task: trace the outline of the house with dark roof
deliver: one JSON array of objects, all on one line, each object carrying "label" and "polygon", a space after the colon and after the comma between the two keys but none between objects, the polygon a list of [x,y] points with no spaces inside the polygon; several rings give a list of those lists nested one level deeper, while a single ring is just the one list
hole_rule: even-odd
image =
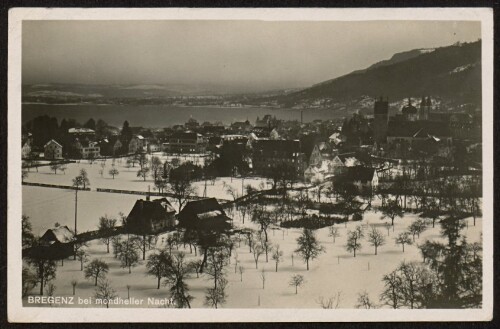
[{"label": "house with dark roof", "polygon": [[189,131],[183,132],[176,132],[169,137],[167,143],[163,143],[163,151],[170,153],[206,153],[207,141],[201,134]]},{"label": "house with dark roof", "polygon": [[301,145],[299,140],[255,140],[252,146],[253,150],[252,159],[252,167],[256,173],[265,175],[269,174],[274,167],[284,164],[288,164],[295,169],[297,173],[302,173],[305,168],[305,157],[301,150]]},{"label": "house with dark roof", "polygon": [[355,166],[353,167],[349,167],[344,174],[340,176],[340,180],[345,183],[349,183],[355,186],[360,190],[368,188],[376,188],[378,185],[378,177],[377,172],[375,168],[366,167],[362,166]]},{"label": "house with dark roof", "polygon": [[228,230],[232,228],[231,219],[226,214],[222,207],[215,198],[207,198],[188,202],[178,215],[179,227],[187,229],[206,231],[215,231],[220,232]]},{"label": "house with dark roof", "polygon": [[74,251],[74,235],[67,226],[60,226],[53,228],[46,231],[39,240],[39,244],[31,249],[32,256],[38,257],[46,259],[50,259],[54,260],[63,259],[73,255]]},{"label": "house with dark roof", "polygon": [[243,122],[241,121],[235,122],[231,124],[231,130],[235,133],[248,133],[252,130],[253,126],[252,127],[251,123],[247,120]]},{"label": "house with dark roof", "polygon": [[175,226],[175,210],[166,198],[156,199],[150,202],[149,197],[145,200],[141,199],[137,201],[127,217],[126,224],[125,225],[127,232],[137,234],[152,234],[164,231]]}]

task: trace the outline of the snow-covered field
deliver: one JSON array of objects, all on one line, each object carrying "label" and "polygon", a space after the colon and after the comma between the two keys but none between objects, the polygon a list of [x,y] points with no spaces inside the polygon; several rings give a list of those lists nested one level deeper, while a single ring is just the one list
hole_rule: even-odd
[{"label": "snow-covered field", "polygon": [[[239,273],[235,273],[234,254],[227,268],[228,285],[227,289],[228,299],[223,308],[319,308],[318,300],[321,296],[327,298],[334,296],[341,292],[340,308],[353,308],[359,292],[366,290],[372,300],[377,301],[383,286],[381,278],[403,261],[422,261],[416,245],[406,246],[404,254],[400,246],[394,244],[394,237],[399,233],[406,230],[409,224],[416,219],[416,215],[406,214],[403,219],[396,219],[394,231],[390,230],[385,245],[379,247],[378,256],[364,238],[361,249],[355,258],[344,249],[347,230],[352,230],[358,225],[376,225],[386,234],[385,220],[380,220],[380,213],[370,212],[365,213],[363,222],[349,222],[345,228],[343,224],[338,225],[340,235],[334,244],[328,233],[328,228],[317,230],[316,234],[326,251],[317,259],[311,261],[309,272],[298,255],[294,255],[294,265],[290,256],[296,247],[296,240],[300,233],[301,229],[292,229],[269,231],[269,238],[273,245],[278,245],[285,252],[276,274],[275,266],[270,257],[267,264],[263,254],[259,260],[259,269],[255,269],[255,263],[247,245],[242,241],[241,246],[236,248],[240,265],[246,268],[241,282]],[[72,205],[74,192],[55,189],[23,186],[23,212],[31,218],[35,233],[41,233],[56,222],[72,227],[74,215]],[[130,297],[146,299],[142,307],[159,307],[145,304],[148,297],[159,298],[168,297],[168,287],[156,288],[156,278],[146,275],[144,260],[129,274],[111,254],[107,254],[105,245],[96,240],[91,242],[89,248],[90,258],[100,258],[109,264],[110,270],[107,277],[119,297],[127,298],[127,285],[130,285]],[[91,192],[81,192],[79,197],[81,207],[79,213],[79,230],[95,229],[99,216],[104,214],[115,215],[120,211],[127,213],[138,196]],[[58,265],[57,277],[53,282],[56,286],[55,296],[72,296],[71,280],[77,280],[76,296],[84,298],[94,296],[94,284],[85,278],[78,262],[69,259],[64,261],[64,266]],[[194,273],[187,281],[193,300],[192,307],[203,307],[205,290],[214,284],[203,275],[198,279]],[[478,218],[476,226],[472,226],[472,219],[467,219],[469,225],[463,232],[470,242],[478,241],[480,237],[482,220]],[[440,228],[438,224],[434,229],[430,226],[417,240],[417,244],[422,243],[427,239],[440,239]],[[306,282],[296,296],[294,288],[287,284],[295,273],[304,275]],[[246,220],[244,226],[236,213],[234,225],[257,228],[254,224]],[[194,253],[189,254],[189,245],[184,250],[181,245],[178,252],[186,252],[188,261],[195,259]],[[262,290],[261,271],[264,267],[266,274],[265,289]],[[162,235],[155,248],[163,248]],[[153,249],[146,254],[155,253]],[[33,294],[38,293],[35,287]]]},{"label": "snow-covered field", "polygon": [[[97,161],[92,164],[85,160],[78,163],[74,163],[66,164],[67,168],[64,173],[57,170],[57,174],[48,166],[40,167],[37,172],[32,167],[25,181],[28,182],[61,185],[72,185],[72,179],[79,174],[81,169],[85,169],[89,177],[91,189],[102,188],[118,189],[140,191],[148,191],[148,187],[154,192],[154,182],[152,177],[148,176],[145,181],[141,177],[137,177],[138,166],[127,168],[125,158],[115,160],[115,167],[120,172],[114,179],[108,173],[112,166],[112,160],[110,159]],[[232,186],[240,197],[242,193],[242,186],[250,185],[255,188],[259,188],[259,186],[263,181],[267,189],[267,180],[262,178],[244,178],[218,177],[212,186],[212,181],[207,181],[207,196],[222,199],[231,200],[232,198],[226,191],[226,186]],[[193,182],[197,196],[203,196],[205,185],[204,181]],[[190,158],[178,157],[182,161],[193,161],[199,157],[188,157]],[[157,154],[163,161],[168,158],[171,161],[172,156],[164,156]],[[99,174],[102,169],[103,175]],[[104,167],[100,165],[104,162]]]},{"label": "snow-covered field", "polygon": [[[340,293],[339,308],[351,308],[355,306],[358,293],[366,290],[373,301],[378,302],[378,297],[383,287],[382,276],[395,268],[403,261],[422,261],[417,245],[428,239],[434,240],[441,239],[439,223],[435,228],[429,227],[420,237],[415,245],[405,246],[405,252],[393,241],[396,235],[405,230],[418,215],[407,214],[401,219],[396,219],[394,231],[385,229],[386,220],[380,220],[381,214],[369,211],[364,214],[364,221],[338,225],[340,235],[334,244],[328,233],[328,227],[315,231],[318,238],[325,249],[324,253],[310,263],[310,271],[306,270],[306,264],[296,254],[292,265],[292,254],[297,247],[296,239],[300,235],[301,229],[278,229],[269,231],[269,239],[274,246],[279,244],[285,255],[276,273],[274,261],[266,262],[263,254],[259,261],[259,268],[255,269],[254,259],[244,241],[236,247],[239,263],[245,269],[242,283],[239,273],[235,273],[235,251],[227,270],[227,303],[221,306],[227,308],[319,308],[318,300],[322,297],[327,299]],[[115,162],[120,174],[113,180],[107,173],[111,167],[111,160],[107,160],[103,169],[98,161],[91,165],[86,161],[69,165],[65,173],[54,174],[49,167],[40,167],[38,174],[32,169],[26,181],[51,184],[70,185],[72,178],[78,175],[80,169],[85,168],[89,175],[92,191],[79,191],[78,196],[78,232],[97,229],[99,217],[105,215],[118,217],[118,212],[129,213],[139,196],[133,195],[95,192],[96,187],[147,191],[148,186],[154,187],[151,177],[144,181],[136,177],[137,168],[125,168],[125,160]],[[57,223],[74,228],[74,190],[28,186],[23,188],[23,214],[29,216],[35,234],[40,235]],[[106,245],[96,240],[89,243],[90,258],[99,258],[109,264],[110,270],[107,277],[120,298],[127,298],[127,284],[130,288],[130,296],[137,298],[164,298],[169,296],[167,287],[156,288],[156,278],[147,275],[144,260],[129,274],[112,255],[106,253]],[[77,280],[76,296],[83,298],[94,296],[94,284],[85,278],[78,262],[69,259],[64,261],[64,266],[58,265],[57,277],[53,282],[56,286],[55,296],[72,296],[71,280]],[[378,248],[378,255],[374,255],[374,250],[365,239],[355,258],[345,250],[347,232],[360,224],[367,228],[371,225],[377,226],[386,236],[386,244]],[[209,181],[207,185],[207,196],[230,200],[232,196],[227,193],[227,186],[233,187],[241,196],[242,178],[217,178],[214,185]],[[202,274],[198,279],[194,273],[187,281],[193,300],[192,307],[204,307],[204,293],[213,283]],[[475,227],[469,217],[467,228],[461,233],[466,234],[469,242],[479,241],[483,220],[478,219]],[[302,274],[307,282],[295,295],[295,289],[288,284],[293,274]],[[233,217],[236,227],[248,227],[258,230],[257,226],[247,219],[244,225],[236,211]],[[260,178],[246,178],[242,184],[257,187],[267,180]],[[188,261],[200,258],[181,246],[177,252],[186,252]],[[203,195],[204,182],[196,182],[197,195]],[[265,289],[262,289],[261,269],[266,271]],[[162,241],[165,234],[158,241],[156,248],[166,247]],[[143,304],[142,307],[159,307],[154,305]],[[102,168],[104,172],[102,178],[99,172]],[[373,205],[378,204],[379,200],[375,199]],[[37,295],[37,287],[32,292]],[[310,197],[315,197],[310,190]],[[323,196],[322,201],[329,200]],[[156,251],[150,250],[148,255]]]}]

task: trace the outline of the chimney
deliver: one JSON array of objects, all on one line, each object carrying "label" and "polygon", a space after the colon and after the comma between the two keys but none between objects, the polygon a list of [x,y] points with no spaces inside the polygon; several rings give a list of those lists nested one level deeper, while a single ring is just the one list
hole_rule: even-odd
[{"label": "chimney", "polygon": [[146,196],[146,201],[150,201],[150,187],[148,184],[148,192]]}]

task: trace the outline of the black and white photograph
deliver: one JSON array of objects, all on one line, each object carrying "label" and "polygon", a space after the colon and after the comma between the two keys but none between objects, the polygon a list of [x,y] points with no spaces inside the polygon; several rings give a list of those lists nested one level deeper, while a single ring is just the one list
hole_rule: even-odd
[{"label": "black and white photograph", "polygon": [[[195,321],[201,309],[205,321],[256,321],[249,314],[271,321],[300,321],[296,314],[308,314],[320,321],[467,320],[489,320],[492,315],[493,238],[492,11],[478,8],[466,12],[450,8],[405,10],[272,9],[209,10],[166,9],[156,12],[136,10],[21,10],[14,12],[9,49],[20,52],[9,60],[9,104],[9,274],[10,318],[15,321],[137,321],[152,321],[173,314],[172,321]],[[376,315],[395,310],[392,320]]]}]

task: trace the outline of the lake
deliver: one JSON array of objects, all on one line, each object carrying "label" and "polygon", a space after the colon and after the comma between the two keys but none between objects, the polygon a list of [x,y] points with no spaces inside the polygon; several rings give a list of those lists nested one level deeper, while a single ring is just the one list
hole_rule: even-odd
[{"label": "lake", "polygon": [[[96,120],[101,119],[113,126],[121,127],[124,121],[128,120],[131,126],[139,126],[155,128],[161,128],[184,123],[191,117],[202,123],[206,121],[212,122],[219,121],[227,125],[237,121],[244,121],[248,119],[253,125],[257,117],[261,118],[268,113],[279,119],[292,120],[300,120],[302,110],[294,109],[245,108],[194,107],[152,106],[122,105],[56,105],[34,104],[22,104],[22,119],[23,123],[43,114],[58,118],[59,122],[64,118],[73,119],[83,124],[90,118]],[[303,122],[310,122],[316,119],[328,120],[340,117],[339,113],[331,110],[309,109],[303,111]]]}]

